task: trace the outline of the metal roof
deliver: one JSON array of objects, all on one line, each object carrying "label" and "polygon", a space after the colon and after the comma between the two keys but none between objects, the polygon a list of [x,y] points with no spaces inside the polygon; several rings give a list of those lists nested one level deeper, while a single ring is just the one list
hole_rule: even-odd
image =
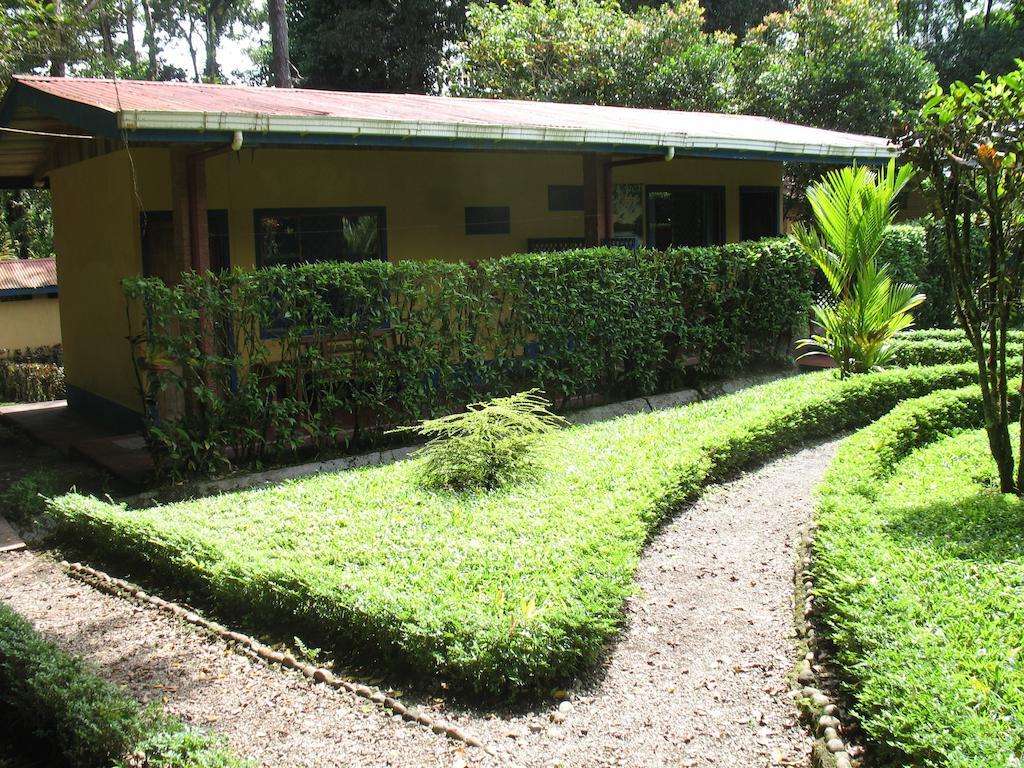
[{"label": "metal roof", "polygon": [[0,259],[0,292],[9,293],[47,292],[43,289],[56,289],[57,285],[56,263],[53,257],[43,259]]},{"label": "metal roof", "polygon": [[888,160],[894,150],[885,139],[807,127],[754,116],[524,101],[161,82],[16,76],[0,111],[0,127],[82,133],[116,140],[207,143],[230,142],[235,131],[242,131],[245,145],[262,144],[340,145],[587,151],[645,154],[673,151],[679,155],[837,162]]}]

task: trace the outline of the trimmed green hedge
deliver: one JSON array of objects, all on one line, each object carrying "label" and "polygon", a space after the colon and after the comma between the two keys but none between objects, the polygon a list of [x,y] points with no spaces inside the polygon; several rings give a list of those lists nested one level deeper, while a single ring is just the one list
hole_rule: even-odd
[{"label": "trimmed green hedge", "polygon": [[823,606],[844,679],[854,697],[854,713],[876,745],[880,764],[965,768],[1016,765],[1024,745],[1024,677],[1018,657],[1024,641],[1024,508],[1020,498],[997,493],[998,482],[983,430],[980,391],[974,386],[954,391],[942,391],[903,404],[844,443],[823,485],[815,547],[815,590]]},{"label": "trimmed green hedge", "polygon": [[174,720],[142,711],[137,703],[118,688],[98,677],[81,659],[68,655],[40,637],[31,625],[5,604],[0,601],[0,713],[11,734],[19,733],[33,739],[35,748],[47,752],[71,768],[110,768],[113,762],[120,766],[127,755],[145,754],[149,768],[243,768],[243,764],[222,749],[218,742]]},{"label": "trimmed green hedge", "polygon": [[[899,335],[892,341],[893,357],[890,364],[898,366],[927,366],[975,362],[973,347],[960,329],[949,330],[921,330]],[[1007,354],[1009,359],[1020,360],[1024,351],[1024,331],[1010,331],[1008,335]]]},{"label": "trimmed green hedge", "polygon": [[925,303],[914,311],[917,326],[947,328],[955,324],[955,317],[952,287],[948,277],[948,272],[940,230],[926,220],[924,223],[910,223],[893,226],[888,233],[879,254],[880,262],[890,264],[893,276],[897,281],[913,283],[927,297]]},{"label": "trimmed green hedge", "polygon": [[[345,429],[355,443],[375,440],[384,428],[464,407],[466,403],[537,387],[560,405],[574,397],[624,397],[677,387],[693,353],[699,353],[701,374],[719,375],[755,362],[785,359],[794,326],[809,312],[811,275],[809,261],[790,240],[781,239],[706,248],[684,248],[661,252],[603,248],[556,253],[516,255],[472,264],[431,261],[378,261],[314,264],[185,276],[173,289],[154,278],[127,280],[124,288],[131,302],[143,305],[144,326],[132,331],[150,413],[158,395],[188,392],[182,417],[152,424],[152,443],[163,466],[181,473],[215,471],[303,447],[334,448]],[[203,328],[208,328],[216,342],[204,351]]]},{"label": "trimmed green hedge", "polygon": [[559,431],[539,441],[540,469],[537,481],[495,492],[452,494],[425,491],[415,482],[415,461],[315,477],[266,488],[137,511],[74,494],[52,500],[49,508],[61,537],[98,555],[144,569],[153,578],[201,592],[225,614],[244,617],[262,627],[302,634],[306,642],[422,678],[445,678],[452,687],[501,696],[536,691],[570,678],[595,661],[618,626],[642,548],[654,526],[713,481],[787,447],[867,423],[906,398],[972,381],[972,366],[890,371],[840,380],[830,372],[791,378],[704,403]]},{"label": "trimmed green hedge", "polygon": [[62,399],[66,396],[63,362],[63,354],[61,344],[49,347],[43,347],[19,350],[0,350],[0,401],[15,402],[33,402]]}]

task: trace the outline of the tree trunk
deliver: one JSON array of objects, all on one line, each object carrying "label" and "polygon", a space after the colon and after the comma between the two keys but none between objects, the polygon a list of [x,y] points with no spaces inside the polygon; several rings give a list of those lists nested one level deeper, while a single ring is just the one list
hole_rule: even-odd
[{"label": "tree trunk", "polygon": [[291,67],[289,49],[289,33],[287,15],[286,0],[268,0],[269,10],[269,21],[272,45],[272,71],[273,85],[280,88],[292,88]]},{"label": "tree trunk", "polygon": [[[133,69],[137,68],[139,61],[135,35],[134,24],[136,17],[136,9],[134,0],[126,0],[124,8],[124,17],[126,28],[126,44],[128,60]],[[137,73],[132,76],[138,77]]]},{"label": "tree trunk", "polygon": [[221,35],[220,23],[212,9],[208,9],[204,17],[204,24],[206,28],[206,33],[204,41],[205,49],[204,79],[208,82],[215,82],[221,80],[221,74],[217,60],[217,51]]},{"label": "tree trunk", "polygon": [[66,64],[64,46],[64,38],[62,14],[62,0],[53,0],[53,11],[57,26],[57,37],[55,49],[51,57],[50,64],[50,77],[66,77]]},{"label": "tree trunk", "polygon": [[157,80],[159,76],[159,64],[158,57],[159,53],[156,40],[156,25],[153,16],[150,0],[141,0],[143,11],[145,25],[144,42],[147,48],[148,58],[148,76],[150,80]]},{"label": "tree trunk", "polygon": [[110,76],[115,75],[116,60],[112,25],[109,17],[104,12],[99,19],[99,30],[101,38],[104,60],[105,75]]}]

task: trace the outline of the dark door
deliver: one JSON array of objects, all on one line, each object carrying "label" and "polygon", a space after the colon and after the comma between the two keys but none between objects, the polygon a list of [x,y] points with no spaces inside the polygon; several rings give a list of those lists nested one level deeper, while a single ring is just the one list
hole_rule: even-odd
[{"label": "dark door", "polygon": [[661,250],[674,246],[704,246],[724,243],[724,187],[684,186],[647,186],[647,246]]}]

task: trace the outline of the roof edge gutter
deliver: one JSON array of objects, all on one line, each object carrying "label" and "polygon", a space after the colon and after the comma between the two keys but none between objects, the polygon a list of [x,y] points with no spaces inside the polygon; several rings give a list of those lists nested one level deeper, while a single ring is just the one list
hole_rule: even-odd
[{"label": "roof edge gutter", "polygon": [[311,144],[316,143],[315,137],[349,137],[362,139],[361,143],[372,145],[374,138],[388,139],[391,147],[395,140],[409,140],[411,146],[418,140],[449,141],[454,144],[469,145],[475,142],[618,146],[625,152],[635,147],[649,153],[652,147],[681,155],[691,153],[749,153],[779,156],[875,161],[886,160],[895,155],[895,148],[888,144],[866,142],[862,145],[773,141],[753,138],[699,137],[683,134],[489,124],[471,125],[429,121],[376,120],[315,116],[125,110],[118,114],[118,125],[122,130],[197,133],[196,142],[211,141],[202,137],[203,133],[230,134],[241,131],[247,134],[248,143],[264,143],[276,134],[309,138]]}]

